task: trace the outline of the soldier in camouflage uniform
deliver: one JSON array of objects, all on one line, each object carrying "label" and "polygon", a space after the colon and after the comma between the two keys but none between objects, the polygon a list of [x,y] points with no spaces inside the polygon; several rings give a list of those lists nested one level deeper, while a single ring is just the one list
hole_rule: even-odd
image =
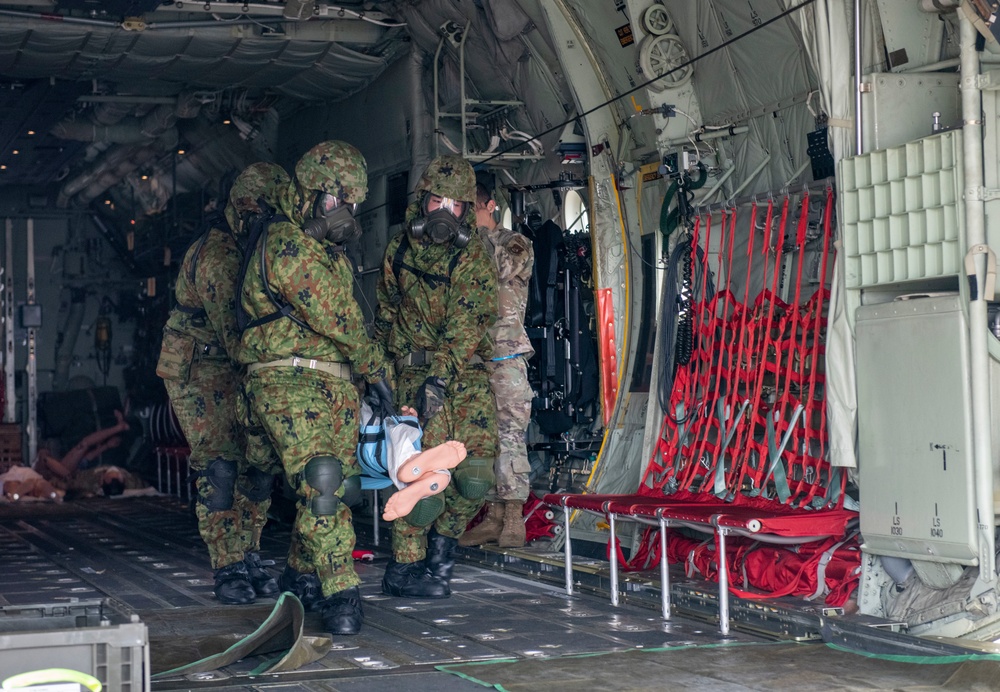
[{"label": "soldier in camouflage uniform", "polygon": [[464,534],[458,542],[463,546],[479,545],[489,542],[498,542],[500,547],[522,547],[525,543],[525,528],[523,520],[523,506],[528,497],[530,468],[525,441],[527,427],[530,423],[533,393],[527,379],[527,360],[534,353],[523,324],[528,298],[528,287],[534,264],[533,249],[530,241],[518,232],[500,227],[494,217],[496,205],[485,185],[476,184],[476,211],[478,231],[494,260],[498,271],[500,319],[489,330],[496,346],[489,366],[491,386],[496,399],[499,452],[495,466],[496,488],[487,498],[487,513],[483,521]]},{"label": "soldier in camouflage uniform", "polygon": [[495,268],[485,246],[472,229],[475,180],[471,165],[459,156],[441,156],[432,161],[415,187],[419,198],[407,209],[408,231],[389,240],[378,288],[379,311],[375,328],[397,368],[397,404],[414,404],[424,425],[424,445],[431,446],[453,439],[465,444],[469,456],[453,471],[453,481],[442,494],[423,499],[406,517],[395,520],[393,527],[393,559],[388,565],[382,585],[385,593],[396,596],[438,598],[450,596],[449,582],[454,564],[453,551],[468,522],[477,514],[493,484],[493,466],[497,450],[495,408],[485,363],[494,353],[488,330],[497,318],[497,289]]},{"label": "soldier in camouflage uniform", "polygon": [[[297,492],[298,504],[286,569],[279,581],[282,588],[297,594],[306,606],[321,613],[328,631],[334,634],[356,634],[361,628],[363,616],[352,557],[355,538],[350,507],[360,496],[360,471],[355,456],[359,426],[359,395],[351,380],[352,371],[360,374],[391,403],[387,363],[381,348],[367,335],[361,310],[353,298],[353,266],[344,251],[344,244],[358,237],[360,228],[353,216],[355,206],[366,198],[367,168],[360,151],[345,142],[327,141],[313,147],[295,165],[295,179],[280,198],[280,214],[248,247],[250,262],[242,278],[241,303],[249,319],[242,336],[241,359],[247,366],[246,391],[250,432],[262,432],[259,442],[274,449],[289,485]],[[254,450],[248,454],[255,464],[269,456]]]},{"label": "soldier in camouflage uniform", "polygon": [[215,594],[223,604],[251,604],[257,596],[275,596],[278,592],[277,583],[262,566],[259,551],[260,534],[267,517],[273,476],[246,464],[244,431],[234,411],[241,379],[238,357],[239,337],[235,323],[235,286],[242,256],[232,233],[239,231],[244,216],[258,210],[257,197],[277,201],[276,191],[287,186],[289,176],[277,165],[256,162],[235,180],[224,214],[213,219],[212,227],[192,245],[183,260],[175,289],[176,303],[165,326],[157,374],[163,378],[174,410],[191,448],[190,466],[197,474],[197,516],[200,533],[207,546],[215,577]]}]

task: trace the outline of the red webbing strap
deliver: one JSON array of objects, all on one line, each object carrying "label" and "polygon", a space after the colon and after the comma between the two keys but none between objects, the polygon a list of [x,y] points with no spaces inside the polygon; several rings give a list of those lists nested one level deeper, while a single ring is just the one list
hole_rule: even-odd
[{"label": "red webbing strap", "polygon": [[[729,575],[742,575],[742,588],[734,587],[735,579],[730,582],[730,592],[738,597],[756,600],[764,600],[790,595],[809,597],[826,594],[825,602],[830,605],[842,605],[856,587],[860,576],[861,555],[856,533],[846,539],[834,537],[793,548],[771,545],[731,535],[727,541],[727,568]],[[673,530],[668,537],[668,563],[684,564],[686,577],[691,578],[698,574],[707,579],[717,582],[719,553],[713,539],[691,538]],[[659,528],[649,525],[640,537],[639,546],[631,560],[626,561],[619,541],[614,542],[622,570],[628,573],[654,570],[660,559]],[[610,559],[610,541],[605,555]],[[749,591],[750,587],[761,591]]]},{"label": "red webbing strap", "polygon": [[656,488],[659,482],[663,480],[662,476],[665,476],[666,466],[662,461],[669,443],[666,436],[669,418],[665,416],[663,417],[656,441],[639,486],[640,493],[649,488]]},{"label": "red webbing strap", "polygon": [[[743,427],[745,432],[736,448],[741,457],[735,458],[727,478],[727,486],[734,493],[740,493],[748,476],[754,481],[754,489],[758,489],[765,465],[758,452],[756,470],[749,462],[755,425],[763,422],[763,417],[767,412],[768,407],[763,398],[763,382],[766,369],[763,365],[771,345],[774,314],[777,301],[776,294],[781,271],[781,256],[790,200],[787,196],[783,203],[775,249],[775,263],[770,290],[765,289],[754,303],[759,306],[766,299],[768,304],[763,329],[754,329],[755,335],[763,335],[763,339],[756,339],[749,353],[757,354],[758,362],[753,390],[751,390],[749,416]],[[764,249],[765,255],[765,268],[767,265],[767,254],[771,247],[771,229],[769,223],[765,231]],[[766,269],[763,279],[767,279]]]},{"label": "red webbing strap", "polygon": [[[823,222],[823,235],[819,287],[810,301],[812,313],[812,342],[807,366],[803,357],[800,375],[805,375],[808,386],[808,393],[803,414],[804,430],[801,441],[795,446],[803,451],[802,478],[792,497],[799,496],[798,506],[803,507],[810,503],[822,486],[822,471],[828,473],[827,486],[832,482],[831,467],[827,458],[826,404],[825,383],[821,395],[817,401],[817,386],[821,379],[825,382],[825,377],[820,372],[820,360],[821,351],[825,356],[825,348],[821,348],[822,335],[825,316],[824,306],[829,297],[829,291],[826,287],[826,282],[832,230],[832,213],[834,202],[833,188],[827,188]],[[841,473],[841,487],[836,494],[835,505],[839,508],[843,503],[843,486],[847,477]],[[818,429],[813,436],[815,418],[819,418]],[[824,490],[827,503],[831,500],[828,492]],[[817,444],[817,450],[812,449],[814,440]]]},{"label": "red webbing strap", "polygon": [[[743,375],[750,372],[750,366],[744,364],[744,359],[749,360],[750,356],[744,349],[749,338],[747,331],[749,324],[750,286],[757,214],[758,210],[756,202],[751,206],[750,221],[750,229],[747,253],[747,264],[745,284],[743,296],[743,303],[737,303],[739,314],[739,324],[735,347],[736,353],[735,361],[731,360],[730,375],[732,381],[727,404],[733,411],[737,405],[742,405],[742,400],[747,399],[749,392],[741,396],[741,385],[749,379]],[[770,218],[773,203],[769,203],[766,217]]]},{"label": "red webbing strap", "polygon": [[[804,193],[801,203],[795,238],[795,247],[798,252],[793,301],[779,327],[780,338],[774,340],[767,353],[773,348],[775,362],[772,367],[768,367],[765,356],[765,368],[774,374],[776,398],[770,410],[766,413],[765,436],[774,436],[760,448],[759,454],[766,455],[766,461],[760,465],[754,487],[764,493],[764,485],[773,479],[778,499],[784,502],[788,497],[788,484],[786,478],[792,476],[794,452],[783,448],[781,442],[787,439],[784,435],[790,423],[788,414],[800,405],[799,399],[789,389],[796,352],[805,348],[804,338],[799,342],[799,326],[802,272],[804,264],[804,248],[808,224],[809,196]],[[784,469],[777,468],[783,458],[788,467]],[[782,369],[783,357],[787,362]]]},{"label": "red webbing strap", "polygon": [[[646,474],[650,479],[651,487],[660,489],[673,480],[678,469],[683,468],[684,460],[681,456],[690,425],[695,416],[694,403],[696,396],[696,389],[691,371],[697,366],[694,362],[695,341],[697,337],[695,329],[695,305],[697,297],[693,286],[689,285],[682,289],[681,295],[686,301],[687,314],[683,318],[689,320],[692,326],[691,358],[687,364],[677,364],[672,390],[671,389],[660,437],[657,443],[658,467],[650,474],[652,463]],[[688,261],[693,269],[697,261],[697,248],[700,234],[701,216],[696,216],[693,224]],[[668,348],[675,348],[674,344],[668,344]],[[685,288],[689,293],[682,293]]]},{"label": "red webbing strap", "polygon": [[[703,439],[711,425],[712,416],[711,397],[711,379],[712,351],[715,339],[715,317],[716,300],[708,298],[708,285],[711,274],[710,263],[710,252],[713,220],[710,212],[705,217],[705,225],[706,231],[701,266],[701,294],[697,309],[698,316],[695,333],[697,346],[693,355],[694,368],[698,406],[692,425],[690,440],[686,455],[692,462],[689,468],[690,476],[706,467],[698,451],[700,447],[699,441]],[[723,211],[723,229],[727,212]]]},{"label": "red webbing strap", "polygon": [[[787,336],[783,332],[781,342],[776,347],[788,346],[796,343],[799,325],[802,275],[804,263],[804,250],[808,221],[809,199],[808,194],[803,194],[802,205],[798,222],[795,241],[798,258],[795,280],[795,289],[791,312],[791,327]],[[779,379],[776,384],[777,388],[788,391],[788,386],[791,380],[794,358],[788,358],[783,382]]]},{"label": "red webbing strap", "polygon": [[[660,556],[659,528],[654,526],[646,526],[639,540],[639,545],[631,560],[626,560],[619,541],[616,542],[619,564],[624,572],[644,571],[652,569],[659,562]],[[607,553],[610,560],[610,540]]]},{"label": "red webbing strap", "polygon": [[[728,284],[729,272],[727,268],[727,287],[724,291],[716,293],[708,303],[708,320],[703,329],[702,338],[705,344],[701,360],[707,375],[702,397],[705,402],[698,420],[698,427],[695,431],[696,445],[692,446],[694,453],[693,457],[704,470],[704,476],[706,483],[713,477],[723,430],[717,418],[715,402],[724,394],[721,387],[723,358],[719,355],[721,339],[725,335],[728,304]],[[719,244],[718,265],[720,269],[731,266],[731,262],[724,258],[723,253],[727,246],[726,235],[730,225],[726,226],[729,219],[729,211],[723,208],[720,227],[721,235]],[[706,448],[709,444],[709,438],[714,436],[716,444],[711,445],[712,449],[711,460],[706,455]],[[722,313],[720,317],[719,310],[720,301],[722,305]],[[731,233],[728,245],[732,249]],[[735,208],[731,214],[735,220]],[[711,373],[714,361],[715,373]]]},{"label": "red webbing strap", "polygon": [[[752,370],[750,364],[752,351],[748,348],[751,335],[747,330],[751,327],[749,307],[758,209],[755,201],[750,208],[750,228],[746,258],[746,270],[743,296],[744,304],[734,301],[734,322],[738,311],[739,323],[735,345],[729,344],[724,345],[730,353],[729,364],[729,386],[726,396],[726,406],[732,418],[742,405],[747,394],[741,391],[741,387],[747,380]],[[720,444],[715,450],[715,464],[725,463],[727,457],[734,461],[737,457],[735,450],[739,450],[739,439],[742,435],[742,430],[738,428],[735,439],[738,443],[729,447],[726,454],[719,459]],[[735,209],[732,216],[729,249],[727,264],[728,268],[727,275],[731,275],[735,222]],[[769,200],[765,218],[764,228],[769,229],[773,218],[773,200]],[[706,474],[704,486],[707,487],[711,474]],[[690,487],[691,476],[684,488]],[[735,361],[731,356],[735,349]]]},{"label": "red webbing strap", "polygon": [[[711,319],[708,315],[708,299],[707,294],[710,274],[709,257],[709,251],[712,234],[712,217],[710,213],[705,216],[705,226],[704,251],[701,255],[701,286],[700,295],[694,304],[697,317],[693,330],[695,343],[692,355],[693,370],[697,377],[697,399],[699,404],[703,404],[707,384],[706,359],[708,355],[705,336],[706,318]],[[692,255],[694,262],[698,263],[698,243],[692,243]]]},{"label": "red webbing strap", "polygon": [[[726,210],[724,210],[721,224],[722,234],[719,246],[719,268],[726,267],[726,286],[713,300],[712,343],[707,361],[710,368],[714,357],[715,370],[709,390],[711,398],[705,409],[707,415],[696,458],[704,461],[705,472],[700,489],[703,493],[713,484],[727,435],[736,416],[736,409],[727,407],[726,400],[734,380],[724,366],[733,366],[730,358],[728,363],[726,355],[731,356],[731,349],[728,345],[726,337],[731,331],[730,326],[735,317],[730,316],[729,306],[736,301],[730,291],[733,246],[736,227],[736,209],[734,208],[728,218],[728,228]],[[720,301],[722,306],[721,315],[717,312]]]}]

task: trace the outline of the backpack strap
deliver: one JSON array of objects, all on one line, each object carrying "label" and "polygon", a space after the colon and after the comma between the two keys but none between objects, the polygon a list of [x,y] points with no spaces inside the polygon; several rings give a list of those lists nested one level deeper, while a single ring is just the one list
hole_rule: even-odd
[{"label": "backpack strap", "polygon": [[[223,213],[219,211],[212,211],[203,221],[198,228],[199,234],[189,248],[195,248],[191,264],[187,273],[188,280],[193,287],[196,283],[197,271],[197,266],[200,254],[206,243],[212,228],[222,225],[228,230],[228,224]],[[208,316],[203,306],[193,307],[187,306],[178,302],[174,306],[177,310],[190,316],[194,319],[203,318]]]},{"label": "backpack strap", "polygon": [[[250,329],[258,327],[286,316],[301,327],[314,332],[305,321],[293,314],[293,306],[285,301],[271,290],[266,275],[266,260],[265,256],[267,232],[271,223],[291,221],[285,216],[275,213],[273,209],[267,208],[265,212],[251,222],[249,236],[245,252],[242,259],[236,294],[236,322],[241,334]],[[277,310],[263,317],[251,321],[242,303],[242,291],[253,253],[260,246],[260,255],[259,270],[264,292]]]},{"label": "backpack strap", "polygon": [[406,253],[411,246],[407,235],[404,231],[402,239],[393,257],[392,269],[398,285],[402,268],[407,270],[421,280],[425,281],[432,290],[439,285],[451,286],[451,276],[456,268],[461,256],[461,252],[455,254],[450,260],[447,277],[421,270],[403,261]]}]

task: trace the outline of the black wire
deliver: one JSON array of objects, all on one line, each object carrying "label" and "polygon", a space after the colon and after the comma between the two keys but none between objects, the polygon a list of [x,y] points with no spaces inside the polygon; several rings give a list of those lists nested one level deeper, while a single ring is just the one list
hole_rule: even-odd
[{"label": "black wire", "polygon": [[[674,248],[668,262],[658,325],[659,347],[663,360],[659,374],[657,394],[660,407],[675,424],[682,424],[691,412],[677,420],[669,407],[675,372],[686,349],[688,363],[695,346],[692,309],[694,302],[702,292],[706,303],[716,294],[705,251],[699,246],[692,246],[693,238],[689,235]],[[682,309],[687,311],[686,317],[692,321],[685,337],[682,326],[685,315],[681,314]],[[677,290],[679,277],[681,281],[681,290]]]},{"label": "black wire", "polygon": [[673,73],[683,69],[765,27],[815,2],[815,0],[806,0],[800,4],[783,12],[755,27],[715,47],[661,75],[648,80],[614,97],[538,134],[507,149],[497,152],[488,158],[476,164],[478,167],[492,160],[521,147],[531,141],[540,141],[541,137],[561,129],[619,100],[624,98]]}]

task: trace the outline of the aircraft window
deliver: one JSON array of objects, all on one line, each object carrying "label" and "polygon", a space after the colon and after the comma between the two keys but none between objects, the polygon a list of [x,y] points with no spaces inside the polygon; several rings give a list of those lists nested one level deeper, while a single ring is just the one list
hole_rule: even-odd
[{"label": "aircraft window", "polygon": [[563,216],[563,225],[568,233],[584,233],[589,231],[589,217],[583,197],[575,190],[569,190],[564,193]]},{"label": "aircraft window", "polygon": [[502,212],[501,217],[501,227],[509,229],[513,227],[511,225],[512,221],[512,215],[511,211],[509,207],[505,207]]}]

